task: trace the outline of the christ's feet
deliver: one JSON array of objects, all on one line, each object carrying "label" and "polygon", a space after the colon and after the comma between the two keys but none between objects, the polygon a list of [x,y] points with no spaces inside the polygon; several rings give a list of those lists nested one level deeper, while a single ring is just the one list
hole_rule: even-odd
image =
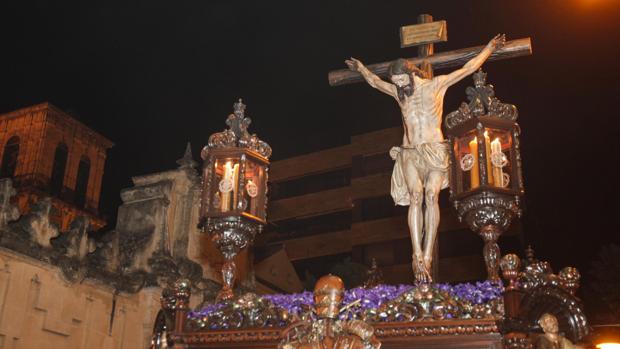
[{"label": "christ's feet", "polygon": [[422,257],[414,255],[413,257],[412,266],[414,273],[415,278],[417,283],[430,283],[432,280],[431,276],[426,267],[424,259]]}]

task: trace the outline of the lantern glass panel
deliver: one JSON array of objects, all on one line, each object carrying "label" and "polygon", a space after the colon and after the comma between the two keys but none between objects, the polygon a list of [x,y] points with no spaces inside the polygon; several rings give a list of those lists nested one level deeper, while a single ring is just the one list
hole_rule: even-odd
[{"label": "lantern glass panel", "polygon": [[501,129],[487,128],[486,127],[485,132],[486,145],[487,145],[488,182],[490,186],[509,189],[513,178],[511,178],[512,173],[512,137],[510,131]]},{"label": "lantern glass panel", "polygon": [[457,167],[456,172],[456,177],[457,192],[462,192],[474,189],[480,186],[480,171],[478,161],[478,144],[476,134],[476,130],[472,130],[462,137],[455,138],[454,149],[455,158]]},{"label": "lantern glass panel", "polygon": [[264,178],[264,166],[250,160],[246,161],[244,188],[243,187],[244,195],[244,200],[243,207],[245,212],[253,216],[264,219],[265,215],[264,202],[265,193]]},{"label": "lantern glass panel", "polygon": [[224,213],[234,211],[237,206],[239,198],[238,188],[240,164],[238,158],[220,158],[215,161],[214,172],[211,183],[211,188],[210,213]]}]

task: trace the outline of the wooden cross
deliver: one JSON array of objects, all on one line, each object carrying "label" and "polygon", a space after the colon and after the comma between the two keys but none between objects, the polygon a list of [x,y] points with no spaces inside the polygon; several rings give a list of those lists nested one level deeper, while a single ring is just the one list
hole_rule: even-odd
[{"label": "wooden cross", "polygon": [[[479,46],[434,54],[434,42],[447,41],[447,27],[445,21],[433,22],[431,15],[423,14],[418,17],[418,24],[409,26],[401,27],[401,47],[418,46],[418,56],[406,59],[411,63],[417,65],[431,77],[434,69],[439,69],[462,66],[469,60],[477,55],[485,46]],[[523,56],[530,55],[532,51],[530,38],[523,38],[506,42],[502,48],[492,53],[487,61],[491,61]],[[365,81],[358,72],[347,69],[341,69],[328,72],[328,81],[331,86],[337,86]],[[389,66],[393,62],[384,62],[375,64],[367,65],[368,69],[382,78],[386,78]]]},{"label": "wooden cross", "polygon": [[[423,59],[429,56],[432,56],[434,52],[434,42],[447,41],[447,26],[445,21],[433,22],[432,16],[427,14],[418,15],[418,24],[416,25],[405,26],[400,28],[400,34],[401,48],[413,46],[418,46],[418,57]],[[424,71],[429,79],[433,77],[433,69],[431,64],[429,64],[428,60],[423,60],[419,68]]]}]

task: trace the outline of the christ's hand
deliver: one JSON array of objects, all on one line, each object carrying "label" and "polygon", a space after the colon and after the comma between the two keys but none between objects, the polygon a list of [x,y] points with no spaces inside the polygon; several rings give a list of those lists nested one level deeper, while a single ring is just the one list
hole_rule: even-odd
[{"label": "christ's hand", "polygon": [[359,72],[359,68],[364,65],[359,61],[359,60],[352,57],[348,60],[345,60],[345,62],[348,67],[351,71]]},{"label": "christ's hand", "polygon": [[506,42],[505,34],[499,34],[492,38],[483,50],[475,57],[471,59],[460,69],[458,69],[448,74],[436,77],[437,80],[440,81],[441,86],[445,88],[451,86],[465,77],[473,73],[480,68],[485,61],[491,56],[493,52],[503,47]]},{"label": "christ's hand", "polygon": [[361,74],[370,86],[379,90],[397,99],[397,94],[396,87],[392,84],[382,80],[382,79],[372,72],[367,68],[357,59],[352,57],[348,60],[344,60],[346,64],[351,71],[358,72]]},{"label": "christ's hand", "polygon": [[506,41],[506,37],[505,34],[498,34],[486,45],[494,51],[501,48],[505,45]]}]

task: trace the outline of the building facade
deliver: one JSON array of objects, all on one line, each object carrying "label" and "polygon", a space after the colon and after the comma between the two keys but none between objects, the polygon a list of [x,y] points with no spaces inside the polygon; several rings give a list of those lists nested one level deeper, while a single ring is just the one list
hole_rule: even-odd
[{"label": "building facade", "polygon": [[53,206],[52,219],[61,229],[68,229],[70,222],[80,215],[88,216],[94,229],[99,229],[106,223],[99,213],[99,204],[102,180],[107,150],[113,146],[112,142],[61,110],[49,103],[43,103],[0,115],[0,178],[12,178],[14,185],[18,192],[15,199],[21,213],[25,214],[29,212],[32,204],[47,196],[51,197]]}]

